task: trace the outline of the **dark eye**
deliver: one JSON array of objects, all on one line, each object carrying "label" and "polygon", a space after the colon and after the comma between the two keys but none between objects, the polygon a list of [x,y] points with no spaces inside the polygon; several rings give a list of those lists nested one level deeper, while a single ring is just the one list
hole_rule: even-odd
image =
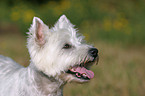
[{"label": "dark eye", "polygon": [[71,45],[69,44],[65,44],[63,48],[66,49],[72,48],[71,47]]}]

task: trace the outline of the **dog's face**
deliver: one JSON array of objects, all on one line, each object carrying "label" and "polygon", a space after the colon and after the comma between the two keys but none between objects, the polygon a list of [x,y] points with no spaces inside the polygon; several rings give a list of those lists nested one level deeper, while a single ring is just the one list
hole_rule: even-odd
[{"label": "dog's face", "polygon": [[28,43],[28,48],[31,58],[32,61],[36,67],[38,69],[43,72],[49,76],[53,76],[54,77],[56,76],[62,79],[62,80],[70,82],[70,81],[83,82],[89,81],[90,79],[94,77],[94,73],[90,70],[89,69],[91,65],[98,62],[98,50],[95,48],[82,42],[83,37],[78,35],[78,34],[74,28],[74,24],[73,26],[66,17],[63,14],[53,28],[49,29],[48,26],[43,23],[43,21],[36,17],[34,17],[32,26],[31,26],[29,34]]}]

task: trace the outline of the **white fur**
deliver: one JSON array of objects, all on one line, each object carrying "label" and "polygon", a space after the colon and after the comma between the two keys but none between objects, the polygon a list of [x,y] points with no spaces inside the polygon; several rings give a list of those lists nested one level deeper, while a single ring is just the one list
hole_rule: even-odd
[{"label": "white fur", "polygon": [[[91,46],[81,42],[83,38],[83,36],[79,36],[75,28],[74,27],[66,17],[65,15],[64,15],[60,17],[60,18],[53,28],[49,29],[49,27],[43,23],[43,21],[37,17],[33,17],[33,22],[30,29],[29,30],[28,34],[29,34],[28,38],[27,43],[28,50],[31,58],[31,62],[29,66],[27,67],[26,68],[18,64],[11,59],[0,55],[0,96],[61,96],[63,87],[64,86],[66,82],[74,81],[81,82],[85,82],[85,80],[80,80],[73,76],[64,72],[71,68],[69,67],[79,64],[85,60],[83,59],[93,60],[94,58],[90,56],[89,57],[88,50],[93,47]],[[63,46],[67,43],[73,46],[69,49],[63,49]]]}]

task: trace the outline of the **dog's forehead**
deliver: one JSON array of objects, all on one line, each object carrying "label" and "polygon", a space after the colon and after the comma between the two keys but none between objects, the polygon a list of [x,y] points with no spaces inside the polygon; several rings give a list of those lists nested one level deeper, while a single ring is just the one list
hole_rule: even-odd
[{"label": "dog's forehead", "polygon": [[57,41],[62,41],[66,43],[75,43],[75,44],[79,43],[80,45],[80,41],[76,33],[68,32],[70,31],[66,29],[62,29],[58,31],[54,31],[54,35],[56,38],[57,39],[59,40]]}]

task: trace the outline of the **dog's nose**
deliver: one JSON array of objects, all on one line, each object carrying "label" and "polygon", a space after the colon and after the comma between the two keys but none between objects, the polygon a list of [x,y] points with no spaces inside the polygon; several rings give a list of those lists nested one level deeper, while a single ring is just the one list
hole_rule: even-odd
[{"label": "dog's nose", "polygon": [[96,58],[98,55],[98,49],[94,48],[92,48],[89,50],[89,54],[93,57]]}]

